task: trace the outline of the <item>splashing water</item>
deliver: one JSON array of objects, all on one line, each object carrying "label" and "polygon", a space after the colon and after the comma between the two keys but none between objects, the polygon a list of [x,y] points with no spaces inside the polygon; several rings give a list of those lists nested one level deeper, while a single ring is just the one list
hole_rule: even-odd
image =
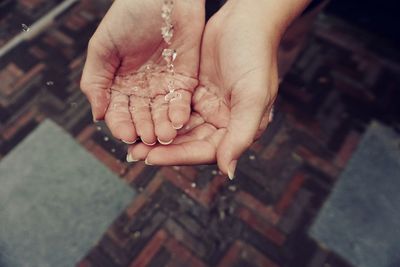
[{"label": "splashing water", "polygon": [[180,167],[178,166],[173,166],[173,168],[174,170],[179,171],[180,169]]},{"label": "splashing water", "polygon": [[[166,63],[167,72],[172,76],[168,82],[167,88],[168,92],[165,96],[165,101],[168,102],[179,99],[181,98],[181,94],[176,92],[175,91],[174,77],[175,73],[174,62],[178,54],[176,50],[168,47],[162,51],[162,56]],[[172,23],[172,14],[174,6],[173,0],[164,0],[162,8],[161,16],[164,21],[164,23],[161,29],[161,33],[164,40],[168,45],[171,45],[171,41],[173,37],[174,33],[174,27]]]},{"label": "splashing water", "polygon": [[[171,102],[182,98],[182,94],[175,89],[184,86],[175,72],[174,62],[176,61],[178,54],[177,50],[169,46],[171,46],[174,35],[174,26],[172,22],[172,14],[174,7],[174,0],[163,0],[161,11],[162,22],[161,29],[161,35],[167,47],[161,51],[161,55],[164,64],[159,64],[154,62],[150,62],[136,71],[126,75],[120,75],[116,76],[113,85],[109,90],[118,94],[122,94],[129,97],[133,96],[136,99],[135,106],[128,107],[131,112],[135,112],[141,108],[146,107],[152,107],[152,102],[149,98],[149,96],[156,95],[164,95],[165,102]],[[123,108],[121,104],[110,105],[112,110],[119,110]],[[141,101],[136,100],[141,98]],[[146,98],[148,101],[144,101]]]},{"label": "splashing water", "polygon": [[31,31],[30,30],[30,27],[29,26],[25,24],[21,24],[22,30],[22,31],[27,32]]},{"label": "splashing water", "polygon": [[163,38],[165,42],[169,45],[171,44],[171,40],[173,37],[174,31],[174,27],[172,23],[172,13],[174,5],[174,4],[173,0],[164,0],[163,6],[162,7],[161,16],[164,21],[164,25],[161,28],[161,33]]},{"label": "splashing water", "polygon": [[237,189],[238,188],[234,185],[230,185],[229,187],[228,185],[228,190],[232,192],[235,192]]},{"label": "splashing water", "polygon": [[139,231],[135,231],[133,234],[133,238],[136,239],[140,238],[141,236],[141,232]]}]

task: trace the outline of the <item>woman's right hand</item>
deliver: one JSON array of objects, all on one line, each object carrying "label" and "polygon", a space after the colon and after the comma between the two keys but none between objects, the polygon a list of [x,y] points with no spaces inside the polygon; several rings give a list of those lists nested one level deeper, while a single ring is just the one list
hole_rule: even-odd
[{"label": "woman's right hand", "polygon": [[[134,143],[139,136],[146,144],[153,144],[158,140],[163,143],[167,143],[174,139],[179,128],[188,121],[191,109],[191,95],[198,82],[198,75],[201,38],[204,28],[205,14],[205,0],[174,0],[174,6],[172,14],[172,23],[174,27],[174,34],[169,47],[177,50],[178,56],[174,63],[175,67],[174,83],[183,98],[167,103],[164,98],[170,77],[164,73],[157,71],[151,74],[150,84],[133,93],[129,91],[137,85],[129,75],[137,71],[142,70],[149,64],[157,68],[164,67],[165,63],[162,57],[162,52],[167,46],[161,35],[161,29],[163,22],[161,15],[163,0],[116,0],[98,27],[89,43],[88,53],[81,81],[81,88],[88,98],[91,105],[94,120],[104,120],[114,136],[128,143]],[[118,88],[115,91],[109,88]]]}]

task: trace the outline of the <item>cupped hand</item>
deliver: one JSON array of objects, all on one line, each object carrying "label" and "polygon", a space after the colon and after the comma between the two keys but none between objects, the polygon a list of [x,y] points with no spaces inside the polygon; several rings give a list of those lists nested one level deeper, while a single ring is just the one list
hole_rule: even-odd
[{"label": "cupped hand", "polygon": [[272,106],[277,93],[278,81],[276,57],[279,35],[265,25],[268,21],[262,16],[251,15],[258,11],[257,6],[241,5],[241,1],[228,1],[226,5],[207,23],[202,43],[200,73],[200,84],[195,91],[192,101],[194,111],[188,125],[190,129],[183,129],[172,145],[165,147],[158,146],[153,148],[140,144],[129,147],[129,160],[139,160],[146,159],[147,164],[167,165],[190,164],[202,164],[217,161],[219,169],[233,179],[238,157],[252,144],[259,134],[263,132],[269,123]]},{"label": "cupped hand", "polygon": [[[127,143],[134,143],[139,136],[146,144],[153,144],[158,140],[163,143],[167,143],[174,139],[179,128],[188,121],[190,114],[190,106],[192,93],[198,82],[199,59],[201,39],[204,28],[204,0],[175,0],[172,15],[172,23],[174,27],[174,34],[169,47],[162,37],[161,30],[163,23],[161,12],[163,0],[117,0],[113,4],[89,42],[87,58],[82,76],[81,85],[82,90],[87,96],[91,104],[94,121],[104,119],[115,138],[120,139]],[[173,77],[166,69],[166,64],[163,59],[162,52],[166,47],[177,50],[177,57],[175,63],[175,73]],[[172,78],[174,86],[180,97],[170,101],[166,101],[165,96],[168,92],[167,87],[168,83]]]}]

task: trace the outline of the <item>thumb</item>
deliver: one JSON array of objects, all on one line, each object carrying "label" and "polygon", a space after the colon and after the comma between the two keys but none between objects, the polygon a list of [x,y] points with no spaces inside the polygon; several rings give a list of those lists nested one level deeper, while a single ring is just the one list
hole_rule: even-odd
[{"label": "thumb", "polygon": [[240,100],[231,110],[231,114],[229,124],[226,133],[217,149],[217,159],[220,170],[228,175],[230,179],[234,179],[234,174],[239,157],[253,142],[261,121],[264,112],[265,102],[259,100],[253,101],[256,100],[252,98],[246,101]]},{"label": "thumb", "polygon": [[[238,160],[242,153],[251,146],[254,141],[264,115],[266,110],[270,109],[273,103],[277,93],[277,76],[276,67],[270,68],[266,67],[250,73],[245,78],[238,81],[233,88],[230,101],[231,107],[230,120],[227,128],[227,132],[220,143],[217,148],[217,160],[219,168],[223,173],[227,174],[230,179],[234,178],[235,171]],[[266,76],[266,69],[270,70],[269,75]],[[271,66],[277,66],[273,64]]]}]

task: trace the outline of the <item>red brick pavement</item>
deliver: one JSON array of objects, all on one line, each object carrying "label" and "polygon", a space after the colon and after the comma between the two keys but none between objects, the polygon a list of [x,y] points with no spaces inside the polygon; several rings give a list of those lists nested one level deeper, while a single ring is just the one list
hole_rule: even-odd
[{"label": "red brick pavement", "polygon": [[[138,193],[137,197],[115,221],[99,241],[77,266],[84,267],[160,266],[279,267],[344,267],[349,266],[339,258],[321,248],[307,236],[307,231],[355,148],[367,124],[374,118],[391,125],[399,125],[398,100],[392,84],[400,84],[397,65],[373,50],[355,50],[353,45],[346,46],[354,41],[352,27],[325,18],[319,21],[309,42],[281,84],[275,119],[266,132],[240,160],[236,178],[233,182],[218,173],[216,166],[150,167],[141,162],[130,164],[125,163],[126,148],[124,144],[112,139],[104,125],[92,125],[88,104],[77,88],[87,41],[103,13],[98,11],[89,0],[82,3],[63,15],[55,25],[58,35],[52,37],[52,30],[27,43],[31,49],[21,49],[22,57],[32,59],[31,63],[13,61],[12,56],[0,64],[0,72],[9,64],[19,69],[14,73],[30,73],[38,71],[41,78],[29,85],[18,84],[18,94],[6,98],[0,93],[0,159],[11,150],[45,118],[49,117],[64,126],[84,147],[105,164]],[[372,81],[368,71],[376,68],[379,74]],[[49,77],[62,86],[46,86]],[[77,106],[74,110],[70,105],[72,99]],[[40,91],[46,93],[36,98]]]}]

